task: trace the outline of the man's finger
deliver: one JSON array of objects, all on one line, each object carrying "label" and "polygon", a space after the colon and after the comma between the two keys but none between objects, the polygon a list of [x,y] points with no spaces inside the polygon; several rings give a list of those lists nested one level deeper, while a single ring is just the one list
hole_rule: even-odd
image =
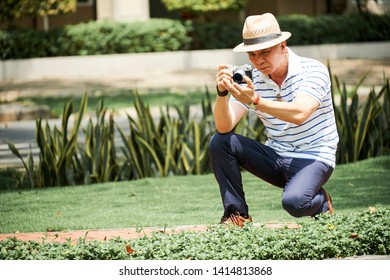
[{"label": "man's finger", "polygon": [[245,76],[243,77],[245,82],[247,83],[247,87],[251,88],[252,90],[254,89],[254,85],[252,81],[248,76]]}]

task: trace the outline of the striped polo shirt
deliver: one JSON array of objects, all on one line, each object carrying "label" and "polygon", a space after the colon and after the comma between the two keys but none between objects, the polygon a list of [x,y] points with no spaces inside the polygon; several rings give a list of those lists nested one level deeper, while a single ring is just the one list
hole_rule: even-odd
[{"label": "striped polo shirt", "polygon": [[279,155],[287,157],[313,159],[324,162],[335,168],[335,160],[337,145],[339,139],[336,126],[331,93],[331,83],[328,70],[322,63],[316,60],[299,56],[288,49],[289,58],[288,71],[287,77],[280,87],[266,75],[255,69],[252,74],[252,79],[255,87],[255,91],[261,98],[275,100],[280,93],[281,102],[293,102],[297,93],[304,93],[316,99],[320,105],[312,115],[302,124],[298,125],[280,120],[259,110],[255,111],[263,123],[267,131],[267,135],[268,139],[265,144],[273,148]]}]

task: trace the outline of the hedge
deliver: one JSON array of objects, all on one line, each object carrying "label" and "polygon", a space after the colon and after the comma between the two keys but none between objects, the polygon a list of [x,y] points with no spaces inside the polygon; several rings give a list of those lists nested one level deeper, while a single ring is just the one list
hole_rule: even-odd
[{"label": "hedge", "polygon": [[384,15],[383,16],[370,14],[354,14],[349,16],[335,15],[326,15],[315,17],[311,17],[303,15],[294,15],[278,18],[282,30],[290,31],[292,35],[288,42],[289,45],[305,45],[314,44],[337,43],[359,42],[382,41],[386,41],[390,40],[390,28],[386,28],[390,26],[390,14]]},{"label": "hedge", "polygon": [[188,30],[187,26],[179,21],[164,19],[152,19],[148,21],[128,23],[110,22],[92,22],[75,25],[70,25],[61,29],[57,29],[46,32],[33,30],[28,30],[0,31],[0,59],[14,59],[38,57],[68,56],[110,54],[173,51],[188,49],[191,40],[188,34]]},{"label": "hedge", "polygon": [[[241,42],[242,22],[208,22],[204,23],[166,19],[151,19],[147,21],[128,23],[108,22],[92,22],[66,26],[61,29],[52,30],[47,32],[30,30],[0,30],[0,59],[14,59],[38,57],[66,56],[75,55],[91,55],[125,53],[156,52],[186,50],[218,49],[231,48]],[[390,41],[390,15],[355,14],[350,16],[332,15],[325,15],[314,17],[303,15],[291,15],[278,18],[282,30],[289,31],[293,34],[287,44],[294,45],[380,41]]]}]

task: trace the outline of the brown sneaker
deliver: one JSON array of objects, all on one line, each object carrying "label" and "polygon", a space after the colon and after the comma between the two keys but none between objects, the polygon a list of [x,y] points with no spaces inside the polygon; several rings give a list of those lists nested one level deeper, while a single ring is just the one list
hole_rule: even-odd
[{"label": "brown sneaker", "polygon": [[328,203],[328,211],[332,216],[334,213],[334,208],[333,210],[332,200],[330,196],[327,191],[323,188],[321,188],[324,193]]},{"label": "brown sneaker", "polygon": [[242,216],[237,212],[233,212],[235,213],[230,213],[230,214],[221,218],[220,224],[232,225],[234,226],[243,227],[245,223],[252,222],[252,217],[250,216],[247,217],[249,218],[246,218]]}]

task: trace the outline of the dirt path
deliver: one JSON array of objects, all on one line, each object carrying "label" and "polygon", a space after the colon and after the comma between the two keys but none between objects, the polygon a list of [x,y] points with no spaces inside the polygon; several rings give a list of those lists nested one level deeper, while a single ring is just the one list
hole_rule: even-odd
[{"label": "dirt path", "polygon": [[[140,238],[146,236],[150,236],[154,233],[159,232],[164,232],[170,234],[178,233],[184,230],[198,232],[205,232],[209,227],[205,225],[195,225],[193,226],[179,226],[172,228],[161,228],[151,227],[136,229],[137,228],[120,229],[98,230],[81,230],[71,231],[49,232],[19,233],[0,234],[0,240],[4,240],[9,237],[15,237],[20,240],[25,241],[31,240],[35,241],[56,242],[66,242],[67,240],[76,241],[80,238],[87,240],[85,241],[100,240],[107,240],[119,237],[125,239]],[[300,226],[296,224],[266,224],[265,227],[270,228],[281,228],[286,226],[289,228],[297,228]],[[256,226],[263,226],[263,224],[253,224]]]}]

